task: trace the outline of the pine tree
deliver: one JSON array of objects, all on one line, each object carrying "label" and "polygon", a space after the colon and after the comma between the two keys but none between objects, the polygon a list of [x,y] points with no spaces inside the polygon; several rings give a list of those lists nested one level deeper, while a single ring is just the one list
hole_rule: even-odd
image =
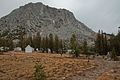
[{"label": "pine tree", "polygon": [[86,56],[88,59],[88,63],[89,61],[90,52],[88,52],[88,49],[87,42],[88,41],[84,40],[83,45],[83,52]]},{"label": "pine tree", "polygon": [[2,39],[0,37],[0,47],[2,47]]},{"label": "pine tree", "polygon": [[101,55],[105,54],[104,53],[104,38],[103,31],[101,31],[101,45],[100,43]]},{"label": "pine tree", "polygon": [[111,59],[115,60],[113,61],[117,60],[117,55],[114,47],[112,50],[111,57]]},{"label": "pine tree", "polygon": [[105,35],[104,40],[104,51],[105,55],[107,55],[108,49],[108,43],[106,33],[103,35]]},{"label": "pine tree", "polygon": [[116,35],[115,40],[116,38],[115,42],[116,40],[116,47],[115,45],[116,49],[117,55],[120,56],[120,32]]},{"label": "pine tree", "polygon": [[35,52],[36,50],[38,47],[37,48],[38,43],[37,45],[38,41],[36,40],[38,40],[37,36],[34,36],[32,42],[33,40],[33,46],[31,47],[34,47]]},{"label": "pine tree", "polygon": [[[2,47],[2,40],[0,35],[0,47]],[[0,54],[2,54],[1,51],[2,53],[2,49],[0,49]]]},{"label": "pine tree", "polygon": [[88,53],[87,42],[88,41],[84,40],[83,45],[83,53],[87,55]]},{"label": "pine tree", "polygon": [[33,46],[33,44],[32,37],[28,37],[27,42],[28,40],[28,44],[26,45],[30,45]]},{"label": "pine tree", "polygon": [[63,52],[63,41],[62,38],[59,42],[59,48],[61,56],[62,56]]},{"label": "pine tree", "polygon": [[43,50],[41,51],[44,53],[46,47],[45,46],[45,38],[43,36],[42,41],[42,42],[41,46]]},{"label": "pine tree", "polygon": [[97,34],[97,37],[95,43],[96,50],[100,55],[101,53],[101,46],[100,48],[101,44],[101,38],[100,29]]},{"label": "pine tree", "polygon": [[79,57],[79,52],[77,40],[75,34],[72,34],[72,36],[70,40],[70,46],[72,50],[72,54],[76,57]]},{"label": "pine tree", "polygon": [[20,40],[17,46],[22,48],[23,52],[24,50],[24,40],[25,40],[23,36],[25,36],[21,34],[19,40]]},{"label": "pine tree", "polygon": [[72,36],[70,40],[70,46],[72,50],[76,50],[75,49],[77,46],[77,42],[75,34],[72,34]]},{"label": "pine tree", "polygon": [[116,51],[116,53],[119,57],[120,53],[119,55],[120,51],[120,38],[118,34],[115,36],[113,35],[110,40],[110,49],[112,50],[114,47]]},{"label": "pine tree", "polygon": [[45,48],[47,53],[48,53],[48,49],[49,43],[48,37],[46,35],[45,42]]},{"label": "pine tree", "polygon": [[13,41],[10,37],[7,41],[8,41],[8,44],[7,44],[9,48],[9,50],[13,50],[14,46],[13,45]]},{"label": "pine tree", "polygon": [[96,51],[101,55],[106,55],[108,51],[108,42],[106,33],[102,33],[104,32],[99,30],[97,36],[97,38],[95,42]]},{"label": "pine tree", "polygon": [[113,33],[110,38],[110,45],[109,43],[110,47],[110,51],[112,51],[113,48],[115,43],[114,44],[115,40],[115,35]]},{"label": "pine tree", "polygon": [[37,43],[38,45],[37,46],[39,50],[40,50],[42,42],[41,37],[42,36],[38,36],[38,40]]},{"label": "pine tree", "polygon": [[51,51],[52,54],[53,52],[54,46],[54,42],[53,35],[51,33],[49,36],[49,47]]},{"label": "pine tree", "polygon": [[35,73],[34,74],[35,80],[47,80],[45,73],[43,69],[43,66],[40,64],[36,64],[35,67]]},{"label": "pine tree", "polygon": [[57,35],[55,35],[55,39],[54,48],[56,53],[58,53],[59,47],[59,39]]},{"label": "pine tree", "polygon": [[36,47],[40,50],[42,42],[41,36],[39,32],[38,32],[36,36]]}]

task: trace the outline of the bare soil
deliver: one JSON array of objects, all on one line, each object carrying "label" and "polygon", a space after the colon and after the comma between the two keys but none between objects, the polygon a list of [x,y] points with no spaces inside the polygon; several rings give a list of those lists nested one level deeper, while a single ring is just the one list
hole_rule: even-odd
[{"label": "bare soil", "polygon": [[85,70],[79,73],[79,74],[68,78],[68,80],[120,80],[120,61],[108,61],[103,59],[101,55],[100,57],[96,57],[94,60],[95,62],[98,66],[95,67],[87,70]]}]

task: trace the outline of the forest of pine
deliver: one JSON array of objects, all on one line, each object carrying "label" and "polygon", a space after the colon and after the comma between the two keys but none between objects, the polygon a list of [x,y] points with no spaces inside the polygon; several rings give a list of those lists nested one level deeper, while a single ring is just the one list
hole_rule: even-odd
[{"label": "forest of pine", "polygon": [[101,30],[99,30],[97,34],[96,39],[94,42],[94,45],[88,45],[88,44],[86,40],[84,40],[82,44],[79,44],[78,40],[77,42],[77,38],[75,34],[72,34],[69,45],[66,45],[65,41],[64,40],[59,38],[57,35],[49,34],[49,36],[43,37],[41,37],[39,33],[36,36],[28,37],[21,36],[20,39],[20,40],[17,44],[13,43],[13,39],[11,38],[6,38],[0,37],[0,47],[4,48],[0,51],[3,52],[10,51],[14,50],[15,47],[21,47],[22,49],[22,51],[24,51],[26,46],[29,45],[33,47],[35,51],[38,50],[44,52],[42,53],[47,52],[48,54],[48,49],[52,50],[51,51],[51,53],[58,53],[62,54],[67,52],[68,49],[71,49],[72,50],[71,53],[75,57],[79,57],[80,54],[86,54],[87,56],[90,55],[107,55],[108,52],[112,54],[111,55],[112,59],[114,55],[114,57],[116,56],[120,56],[120,33],[119,31],[117,35],[112,34],[108,34],[104,32]]}]

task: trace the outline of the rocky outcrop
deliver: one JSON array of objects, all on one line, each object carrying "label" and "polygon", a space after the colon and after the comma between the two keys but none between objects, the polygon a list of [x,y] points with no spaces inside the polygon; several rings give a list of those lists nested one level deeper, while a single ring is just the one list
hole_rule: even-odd
[{"label": "rocky outcrop", "polygon": [[67,40],[69,40],[71,36],[73,33],[77,35],[79,41],[81,41],[85,39],[89,41],[93,41],[95,38],[95,32],[90,29],[85,25],[79,21],[74,17],[73,13],[65,9],[58,9],[47,6],[39,2],[40,3],[31,3],[27,4],[24,6],[19,7],[19,8],[12,11],[11,13],[6,16],[5,16],[0,19],[0,32],[4,38],[5,37],[11,36],[15,38],[20,38],[18,37],[22,34],[27,35],[31,35],[35,34],[39,32],[42,35],[40,36],[45,36],[51,34],[49,33],[56,34],[61,38]]}]

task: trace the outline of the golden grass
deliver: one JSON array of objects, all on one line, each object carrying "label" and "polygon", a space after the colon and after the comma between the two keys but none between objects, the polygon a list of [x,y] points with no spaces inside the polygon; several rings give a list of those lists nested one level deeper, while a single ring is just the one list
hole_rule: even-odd
[{"label": "golden grass", "polygon": [[44,66],[44,70],[46,74],[48,80],[62,80],[63,77],[67,77],[72,76],[78,74],[78,72],[82,71],[83,70],[88,69],[90,67],[95,66],[95,65],[94,61],[90,61],[88,64],[87,60],[83,59],[75,59],[68,56],[70,55],[63,55],[62,58],[60,54],[41,53],[39,53],[35,52],[31,54],[29,54],[21,52],[16,52],[18,53],[12,52],[8,52],[10,53],[5,53],[5,55],[0,55],[0,80],[33,80],[33,74],[35,70],[34,66],[35,66],[36,63],[40,63]]}]

